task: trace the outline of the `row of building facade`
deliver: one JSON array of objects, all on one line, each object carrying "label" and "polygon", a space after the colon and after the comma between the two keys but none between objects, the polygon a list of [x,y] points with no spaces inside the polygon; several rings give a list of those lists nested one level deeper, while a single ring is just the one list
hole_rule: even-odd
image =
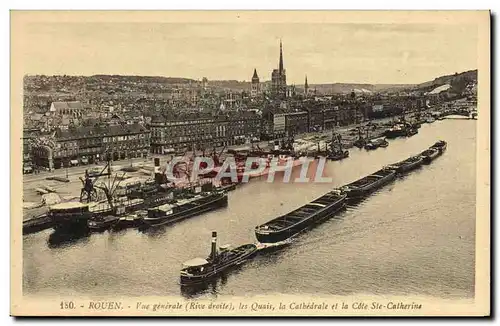
[{"label": "row of building facade", "polygon": [[25,131],[23,163],[51,169],[80,164],[93,163],[104,160],[108,154],[113,161],[141,157],[146,157],[150,154],[161,154],[197,150],[207,150],[217,147],[239,145],[255,141],[285,137],[307,132],[330,129],[336,126],[355,122],[357,115],[355,111],[336,108],[329,108],[324,110],[299,111],[271,114],[271,118],[266,119],[254,112],[245,112],[234,115],[207,115],[195,114],[172,118],[161,116],[153,117],[148,125],[134,124],[82,126],[66,129],[58,129],[50,134],[41,135],[35,130]]}]

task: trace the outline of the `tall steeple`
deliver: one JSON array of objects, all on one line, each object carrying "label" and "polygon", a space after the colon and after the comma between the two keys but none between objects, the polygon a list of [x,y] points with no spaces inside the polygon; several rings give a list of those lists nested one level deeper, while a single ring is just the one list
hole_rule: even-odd
[{"label": "tall steeple", "polygon": [[308,94],[308,90],[309,88],[308,86],[307,75],[305,75],[305,80],[304,93],[307,97]]},{"label": "tall steeple", "polygon": [[280,51],[279,66],[279,70],[280,76],[283,72],[283,66],[284,68],[283,61],[282,46],[282,42],[280,38]]},{"label": "tall steeple", "polygon": [[254,73],[253,74],[252,81],[255,79],[257,79],[257,83],[259,78],[258,76],[255,67],[254,69]]}]

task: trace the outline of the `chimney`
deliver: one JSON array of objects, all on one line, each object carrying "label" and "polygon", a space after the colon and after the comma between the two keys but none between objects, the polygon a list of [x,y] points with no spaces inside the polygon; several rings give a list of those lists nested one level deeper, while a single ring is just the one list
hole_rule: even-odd
[{"label": "chimney", "polygon": [[212,260],[216,260],[217,256],[217,233],[218,232],[214,231],[212,233],[211,251],[211,255]]},{"label": "chimney", "polygon": [[154,166],[153,175],[155,180],[157,184],[161,184],[162,182],[162,176],[160,172],[160,159],[158,158],[154,158]]}]

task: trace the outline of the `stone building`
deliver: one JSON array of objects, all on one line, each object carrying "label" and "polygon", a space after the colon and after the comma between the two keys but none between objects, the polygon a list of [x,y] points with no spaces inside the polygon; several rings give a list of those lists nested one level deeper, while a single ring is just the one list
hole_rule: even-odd
[{"label": "stone building", "polygon": [[33,146],[32,152],[34,164],[41,167],[45,167],[51,169],[74,165],[91,163],[106,160],[108,154],[111,160],[118,160],[148,156],[150,139],[149,131],[139,124],[125,124],[127,125],[78,127],[67,130],[57,129],[52,135],[40,138]]}]

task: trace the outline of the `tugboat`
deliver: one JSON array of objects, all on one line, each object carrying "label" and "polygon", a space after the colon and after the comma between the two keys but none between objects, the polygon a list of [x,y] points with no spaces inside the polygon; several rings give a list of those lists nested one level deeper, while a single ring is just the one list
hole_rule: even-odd
[{"label": "tugboat", "polygon": [[392,169],[384,168],[370,175],[349,184],[348,184],[340,189],[347,193],[347,198],[361,198],[365,196],[386,184],[395,179],[396,172]]},{"label": "tugboat", "polygon": [[288,239],[296,235],[302,231],[332,216],[345,207],[347,195],[339,190],[334,190],[311,202],[287,214],[278,217],[255,228],[255,235],[259,242],[264,243],[277,243]]},{"label": "tugboat", "polygon": [[387,167],[387,168],[395,170],[398,173],[404,173],[415,169],[421,166],[423,162],[423,158],[420,156],[413,156],[403,161],[392,164]]},{"label": "tugboat", "polygon": [[185,199],[179,200],[172,204],[167,204],[154,208],[149,208],[147,217],[144,217],[145,226],[160,226],[174,223],[183,219],[191,217],[222,207],[227,206],[227,193],[223,191],[214,191],[210,192],[200,193]]},{"label": "tugboat", "polygon": [[201,258],[194,258],[184,263],[180,272],[180,285],[190,285],[203,283],[220,275],[231,268],[233,268],[242,264],[248,259],[252,257],[259,251],[255,244],[246,244],[230,250],[230,246],[223,246],[217,249],[217,232],[212,232],[211,253],[207,259]]}]

